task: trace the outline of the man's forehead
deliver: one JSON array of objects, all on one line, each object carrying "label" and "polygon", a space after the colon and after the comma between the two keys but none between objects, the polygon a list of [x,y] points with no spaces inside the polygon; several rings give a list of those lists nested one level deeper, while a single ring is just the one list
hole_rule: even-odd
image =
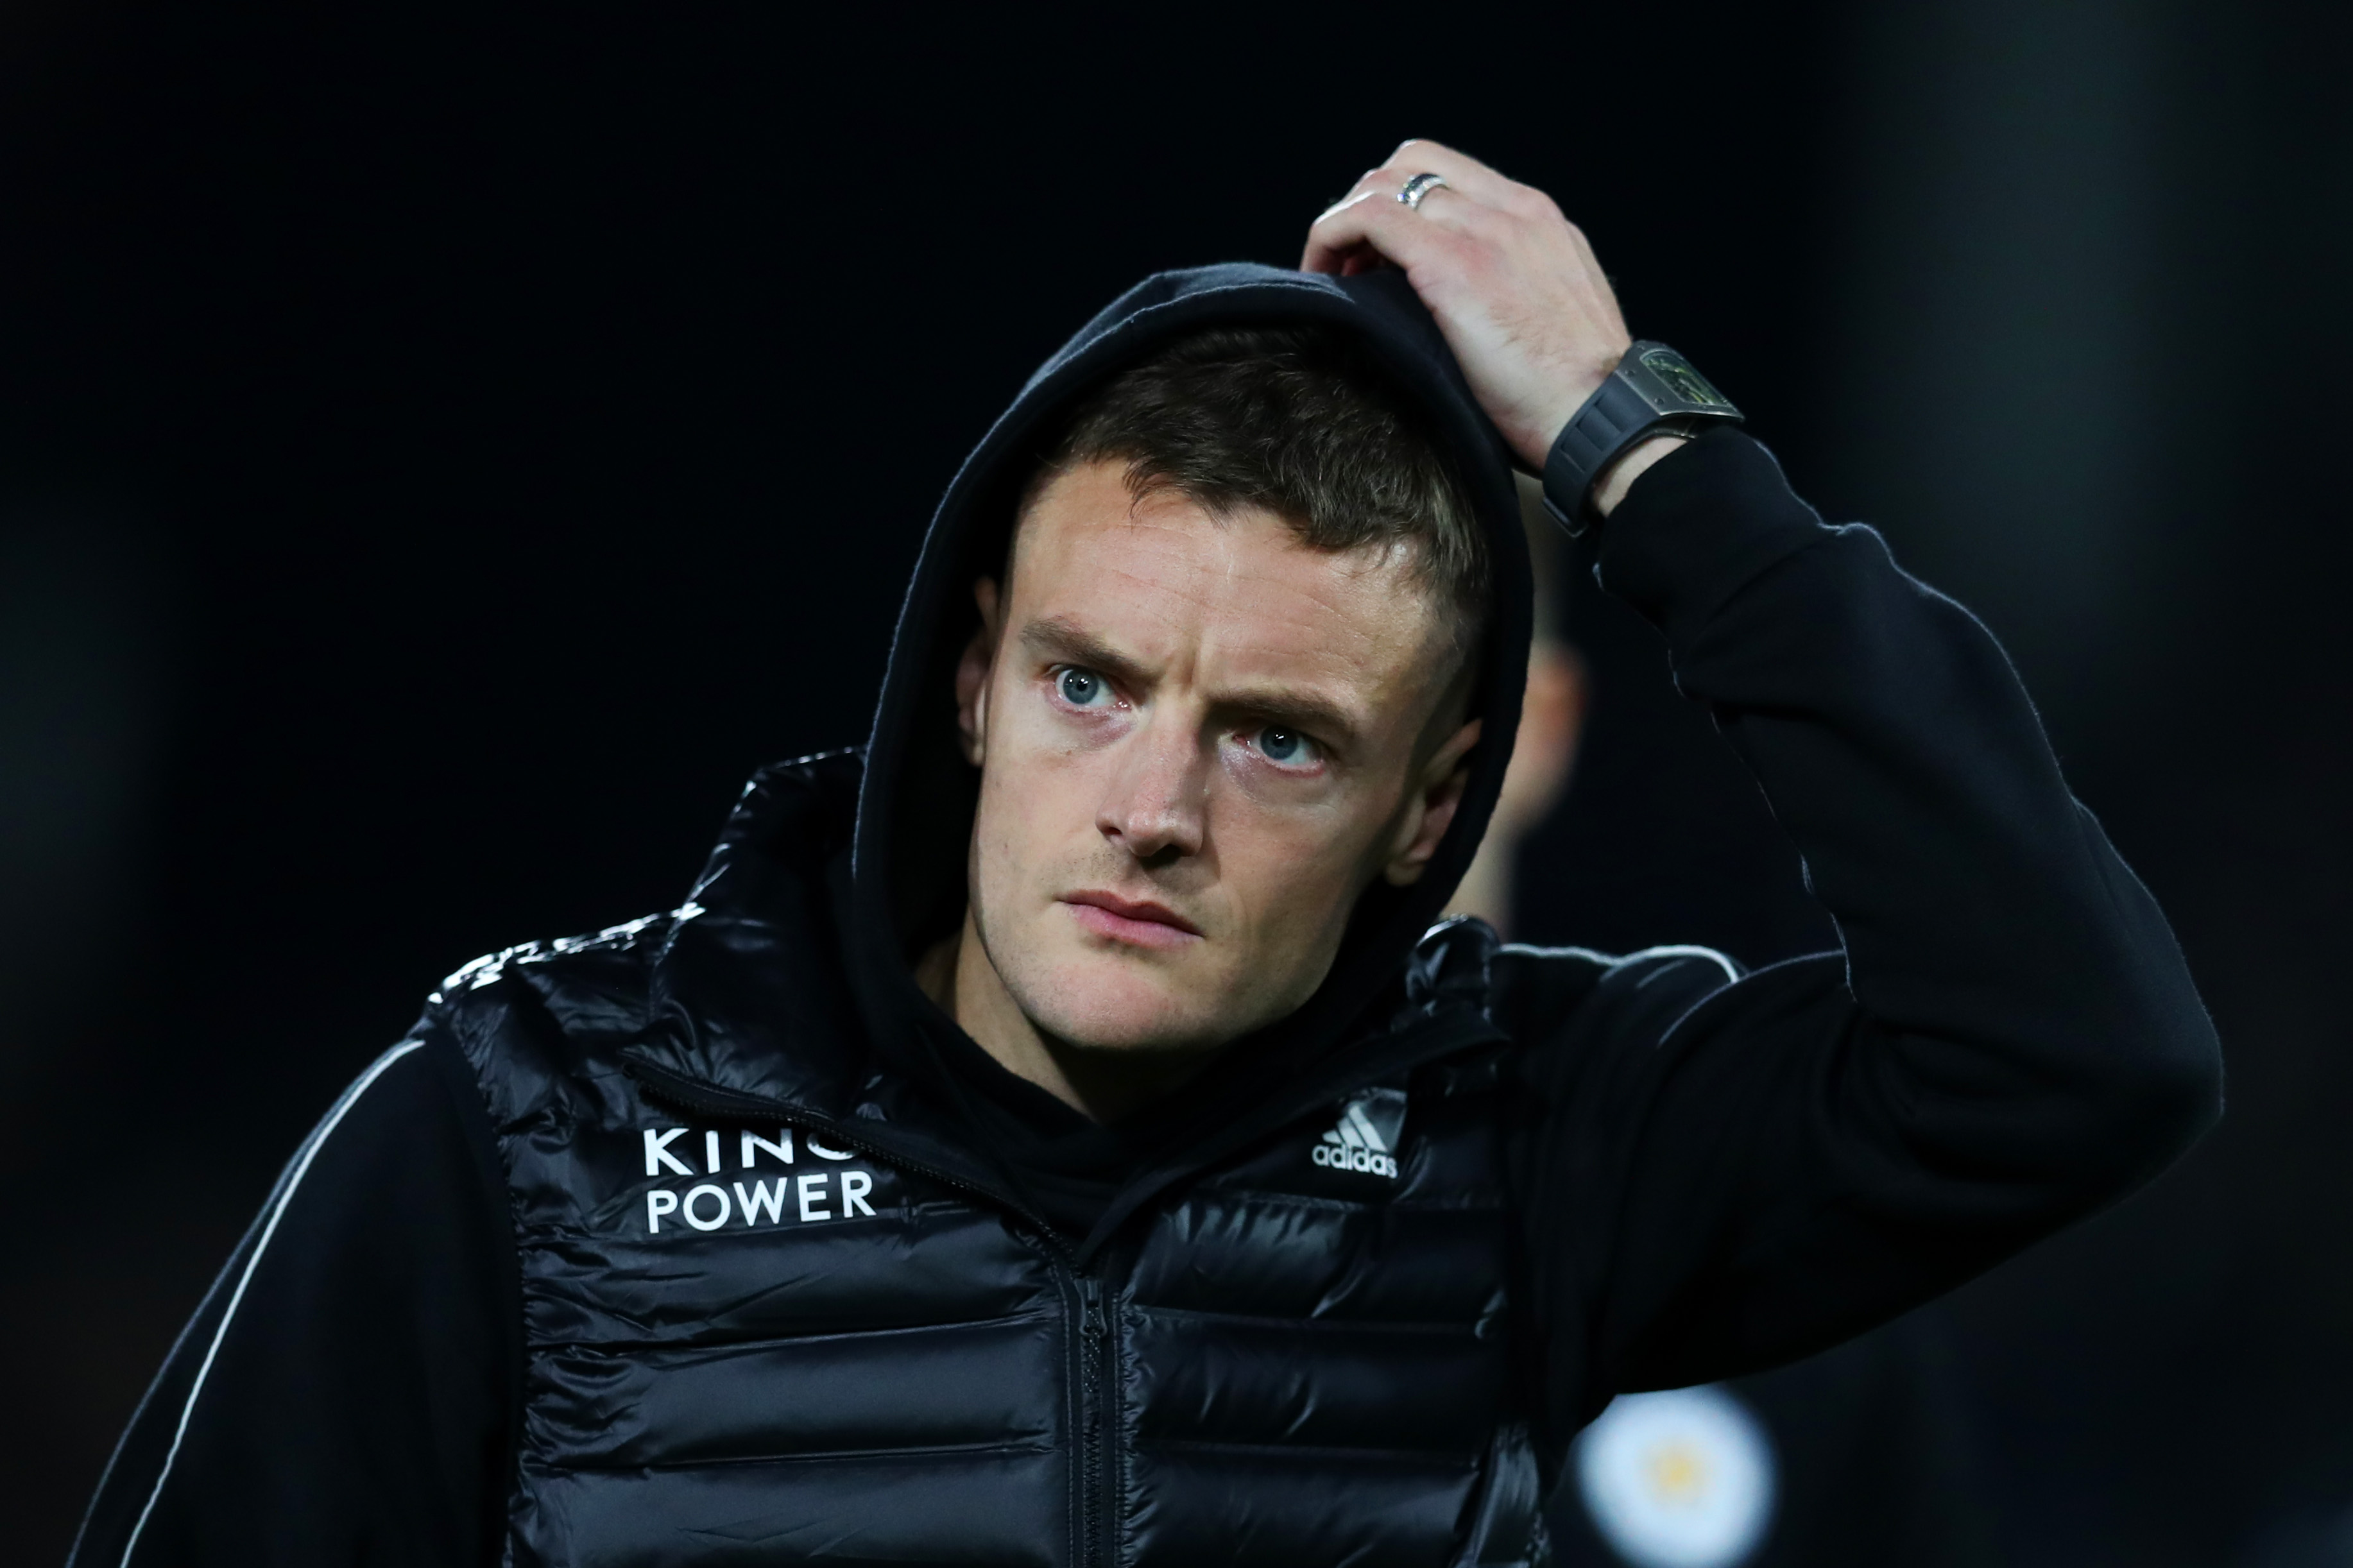
[{"label": "man's forehead", "polygon": [[1008,588],[1007,631],[1033,657],[1100,668],[1115,677],[1183,680],[1213,703],[1261,714],[1268,722],[1301,727],[1345,748],[1359,742],[1388,746],[1423,731],[1458,672],[1460,656],[1430,590],[1394,551],[1323,552],[1308,546],[1271,511],[1244,507],[1217,517],[1179,491],[1131,493],[1118,467],[1045,490],[1025,516]]},{"label": "man's forehead", "polygon": [[1212,638],[1232,655],[1344,660],[1350,668],[1426,657],[1426,645],[1443,631],[1438,607],[1404,548],[1376,546],[1341,552],[1306,545],[1279,516],[1261,507],[1237,506],[1219,514],[1171,487],[1131,491],[1121,465],[1089,465],[1060,476],[1027,510],[1016,543],[1010,588],[1025,615],[1081,618],[1100,635],[1115,627],[1132,638]]}]

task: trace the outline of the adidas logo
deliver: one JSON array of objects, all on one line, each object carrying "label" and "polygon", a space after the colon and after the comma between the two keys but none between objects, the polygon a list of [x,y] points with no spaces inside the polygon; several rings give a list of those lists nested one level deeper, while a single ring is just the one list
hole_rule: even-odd
[{"label": "adidas logo", "polygon": [[1400,1089],[1375,1089],[1356,1096],[1343,1105],[1337,1125],[1311,1148],[1311,1160],[1321,1167],[1379,1175],[1395,1181],[1400,1174],[1396,1154],[1406,1108],[1406,1097]]}]

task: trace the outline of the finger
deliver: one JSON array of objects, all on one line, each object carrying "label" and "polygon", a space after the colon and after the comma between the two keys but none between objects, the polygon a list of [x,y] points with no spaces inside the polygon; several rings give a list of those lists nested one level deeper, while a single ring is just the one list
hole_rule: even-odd
[{"label": "finger", "polygon": [[1392,200],[1410,216],[1423,222],[1490,243],[1502,244],[1506,229],[1525,221],[1503,209],[1478,199],[1448,183],[1426,187],[1418,205],[1409,207],[1393,196]]},{"label": "finger", "polygon": [[[1348,199],[1385,196],[1402,203],[1402,195],[1416,178],[1435,174],[1437,183],[1425,185],[1419,202],[1408,210],[1422,222],[1435,224],[1498,248],[1511,248],[1515,227],[1565,226],[1565,220],[1538,193],[1523,192],[1539,204],[1537,209],[1503,207],[1481,199],[1477,191],[1465,191],[1438,170],[1417,167],[1409,163],[1393,163],[1367,172],[1358,180]],[[1485,181],[1473,181],[1491,190],[1497,185],[1491,174]]]},{"label": "finger", "polygon": [[1453,188],[1485,205],[1525,215],[1549,204],[1544,193],[1508,178],[1475,158],[1434,141],[1416,139],[1402,142],[1385,162],[1385,167],[1411,173],[1427,172],[1440,174]]},{"label": "finger", "polygon": [[[1388,168],[1369,172],[1349,195],[1326,211],[1312,226],[1301,269],[1351,275],[1381,258],[1410,269],[1427,265],[1451,253],[1458,262],[1464,243],[1504,248],[1510,226],[1522,221],[1440,184],[1427,189],[1419,206],[1407,207],[1398,195],[1409,174]],[[1448,243],[1433,244],[1427,230],[1439,230]]]},{"label": "finger", "polygon": [[1432,140],[1412,139],[1400,143],[1383,162],[1382,167],[1411,174],[1421,172],[1436,173],[1448,180],[1451,186],[1479,199],[1494,200],[1503,197],[1511,182],[1475,159]]},{"label": "finger", "polygon": [[1426,188],[1418,205],[1406,208],[1401,196],[1412,179],[1433,171],[1395,166],[1386,166],[1367,172],[1335,208],[1361,200],[1389,200],[1421,220],[1493,241],[1500,238],[1500,226],[1513,220],[1499,209],[1483,203],[1440,178],[1441,183]]},{"label": "finger", "polygon": [[1442,171],[1408,161],[1393,160],[1367,171],[1351,187],[1345,200],[1364,195],[1379,195],[1399,199],[1410,180],[1426,174],[1438,174],[1443,183],[1430,189],[1425,195],[1426,201],[1443,192],[1451,194],[1461,200],[1478,202],[1481,197],[1475,189],[1459,184]]},{"label": "finger", "polygon": [[[1606,291],[1609,282],[1587,236],[1542,191],[1510,181],[1469,156],[1428,141],[1404,142],[1388,164],[1366,173],[1356,189],[1401,191],[1405,182],[1419,172],[1438,174],[1448,183],[1427,193],[1419,212],[1423,217],[1493,243],[1504,243],[1507,224],[1495,221],[1494,214],[1564,232],[1589,286]],[[1472,198],[1468,201],[1451,201],[1446,198],[1458,194]]]},{"label": "finger", "polygon": [[1396,200],[1393,193],[1372,188],[1356,192],[1319,216],[1312,226],[1300,266],[1303,271],[1342,273],[1350,260],[1367,249],[1409,270],[1433,263],[1461,240],[1450,227],[1430,222]]}]

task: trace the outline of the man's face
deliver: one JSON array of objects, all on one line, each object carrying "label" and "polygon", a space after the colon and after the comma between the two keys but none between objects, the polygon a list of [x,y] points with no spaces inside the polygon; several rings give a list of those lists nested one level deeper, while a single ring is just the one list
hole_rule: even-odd
[{"label": "man's face", "polygon": [[1356,898],[1377,875],[1405,883],[1418,877],[1450,822],[1476,729],[1449,717],[1461,659],[1434,600],[1397,552],[1320,552],[1300,544],[1275,514],[1252,510],[1219,520],[1170,489],[1132,495],[1120,463],[1077,467],[1052,480],[1025,514],[1004,592],[981,584],[985,625],[960,670],[958,695],[968,750],[983,766],[969,868],[973,926],[1003,988],[1039,1030],[1075,1047],[1160,1049],[1211,1047],[1288,1014],[1313,994],[1329,968]]}]

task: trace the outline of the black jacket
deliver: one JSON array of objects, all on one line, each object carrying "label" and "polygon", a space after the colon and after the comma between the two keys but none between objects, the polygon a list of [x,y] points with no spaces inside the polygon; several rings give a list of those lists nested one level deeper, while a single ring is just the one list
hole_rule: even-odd
[{"label": "black jacket", "polygon": [[[866,751],[771,770],[754,782],[702,881],[681,910],[586,940],[522,948],[460,972],[306,1143],[156,1382],[94,1501],[77,1562],[1467,1562],[1533,1561],[1535,1505],[1576,1430],[1616,1392],[1699,1382],[1789,1360],[1883,1321],[2147,1180],[2207,1126],[2219,1102],[2218,1047],[2160,914],[2063,784],[2027,698],[1983,626],[1896,569],[1870,530],[1823,526],[1746,436],[1712,435],[1652,468],[1607,526],[1601,576],[1665,634],[1679,687],[1710,707],[1795,839],[1845,948],[1746,975],[1715,953],[1500,950],[1475,923],[1424,932],[1477,845],[1507,760],[1528,636],[1527,565],[1503,450],[1402,282],[1223,267],[1152,279],[1116,302],[1039,374],[958,476],[927,538]],[[942,1052],[972,1049],[913,985],[905,957],[956,917],[973,775],[952,750],[947,670],[968,629],[967,583],[1000,558],[1012,496],[1071,398],[1171,333],[1210,322],[1308,319],[1357,332],[1418,399],[1465,471],[1498,558],[1499,592],[1478,702],[1488,723],[1459,821],[1419,885],[1367,895],[1323,990],[1185,1093],[1225,1111],[1139,1163],[1081,1235],[1039,1215],[941,1077]]]}]

